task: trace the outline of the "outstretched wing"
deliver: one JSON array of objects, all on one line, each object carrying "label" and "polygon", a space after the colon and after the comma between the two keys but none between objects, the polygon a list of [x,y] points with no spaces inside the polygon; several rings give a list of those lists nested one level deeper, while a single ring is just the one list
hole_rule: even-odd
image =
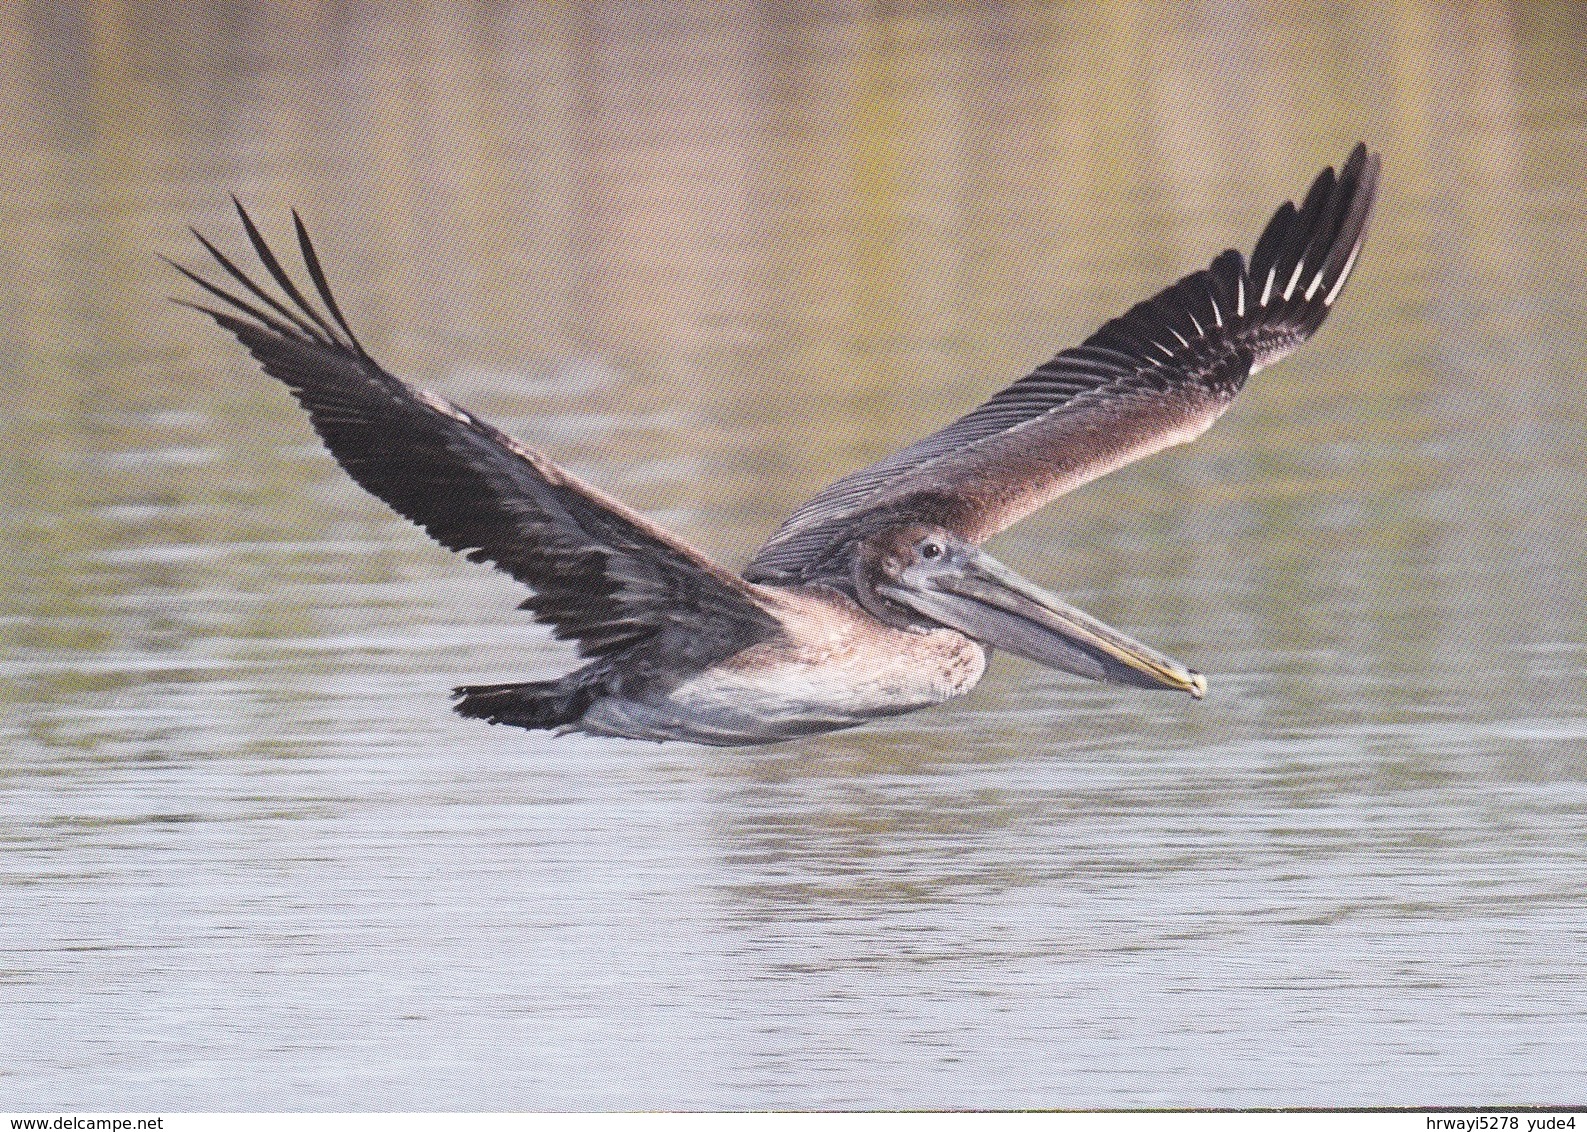
[{"label": "outstretched wing", "polygon": [[591,487],[540,454],[433,393],[412,388],[380,367],[357,341],[335,300],[300,218],[292,213],[303,261],[324,308],[320,310],[296,287],[239,203],[237,210],[252,247],[283,296],[274,297],[195,230],[194,236],[249,298],[240,297],[179,265],[171,265],[230,309],[188,303],[234,334],[270,374],[284,383],[307,411],[315,430],[351,478],[450,549],[490,563],[535,591],[523,605],[587,656],[604,656],[644,641],[670,626],[682,627],[693,651],[727,654],[776,633],[779,623],[754,600],[754,588],[623,504]]},{"label": "outstretched wing", "polygon": [[1065,351],[940,432],[838,481],[797,509],[758,553],[744,575],[756,581],[787,581],[813,577],[841,550],[845,531],[869,514],[937,523],[974,542],[985,540],[1057,496],[1128,463],[1200,435],[1227,407],[1249,375],[1293,352],[1319,328],[1351,274],[1362,246],[1378,183],[1380,157],[1357,144],[1337,176],[1331,166],[1317,177],[1299,209],[1287,202],[1276,212],[1247,261],[1234,249],[1103,327],[1083,345]]}]

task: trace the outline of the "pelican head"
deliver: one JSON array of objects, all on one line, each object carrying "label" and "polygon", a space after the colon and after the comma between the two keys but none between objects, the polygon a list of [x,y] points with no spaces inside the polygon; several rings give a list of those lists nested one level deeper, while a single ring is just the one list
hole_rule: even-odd
[{"label": "pelican head", "polygon": [[866,542],[855,559],[856,587],[862,603],[873,613],[892,622],[928,623],[954,629],[990,648],[1000,648],[1052,668],[1096,680],[1187,692],[1199,700],[1206,692],[1205,676],[1104,624],[1024,578],[983,551],[941,527],[912,523],[886,530]]}]

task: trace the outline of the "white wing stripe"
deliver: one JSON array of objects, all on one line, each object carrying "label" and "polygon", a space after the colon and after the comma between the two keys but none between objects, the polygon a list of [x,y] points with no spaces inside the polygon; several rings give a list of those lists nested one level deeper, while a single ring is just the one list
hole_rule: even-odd
[{"label": "white wing stripe", "polygon": [[1339,278],[1324,298],[1324,306],[1331,306],[1339,293],[1352,270],[1362,244],[1358,242],[1352,249],[1343,268]]},{"label": "white wing stripe", "polygon": [[1298,280],[1305,266],[1305,258],[1298,261],[1286,288],[1283,294],[1284,301],[1288,301],[1291,297],[1295,289]]}]

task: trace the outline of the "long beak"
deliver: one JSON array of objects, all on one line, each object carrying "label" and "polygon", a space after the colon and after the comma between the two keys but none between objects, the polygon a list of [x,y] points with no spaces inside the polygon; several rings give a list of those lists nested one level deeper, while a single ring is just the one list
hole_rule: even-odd
[{"label": "long beak", "polygon": [[979,553],[930,578],[921,589],[886,586],[885,595],[995,648],[1001,648],[1034,661],[1090,679],[1187,692],[1197,700],[1207,692],[1205,676],[1106,625],[1023,578],[984,553]]}]

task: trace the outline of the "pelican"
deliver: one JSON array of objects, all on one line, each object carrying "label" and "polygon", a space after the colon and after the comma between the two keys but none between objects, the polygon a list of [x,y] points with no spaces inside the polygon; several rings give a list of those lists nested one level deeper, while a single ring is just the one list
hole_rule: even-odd
[{"label": "pelican", "polygon": [[1064,602],[979,549],[983,542],[1055,498],[1118,467],[1201,435],[1225,410],[1249,377],[1293,352],[1322,326],[1358,261],[1378,185],[1381,158],[1358,143],[1340,169],[1320,172],[1302,202],[1279,207],[1248,257],[1231,249],[1021,378],[945,428],[832,484],[791,514],[738,574],[471,412],[391,375],[366,352],[341,312],[301,218],[292,212],[297,243],[318,304],[295,284],[238,200],[232,198],[249,244],[278,291],[271,293],[194,228],[193,235],[235,286],[232,290],[171,262],[219,305],[176,300],[213,318],[294,394],[329,451],[354,480],[447,548],[499,569],[532,591],[521,607],[576,645],[585,664],[556,679],[455,687],[453,708],[464,717],[528,729],[727,746],[762,744],[840,729],[942,703],[974,688],[996,648],[1081,677],[1204,696],[1204,676]]}]

